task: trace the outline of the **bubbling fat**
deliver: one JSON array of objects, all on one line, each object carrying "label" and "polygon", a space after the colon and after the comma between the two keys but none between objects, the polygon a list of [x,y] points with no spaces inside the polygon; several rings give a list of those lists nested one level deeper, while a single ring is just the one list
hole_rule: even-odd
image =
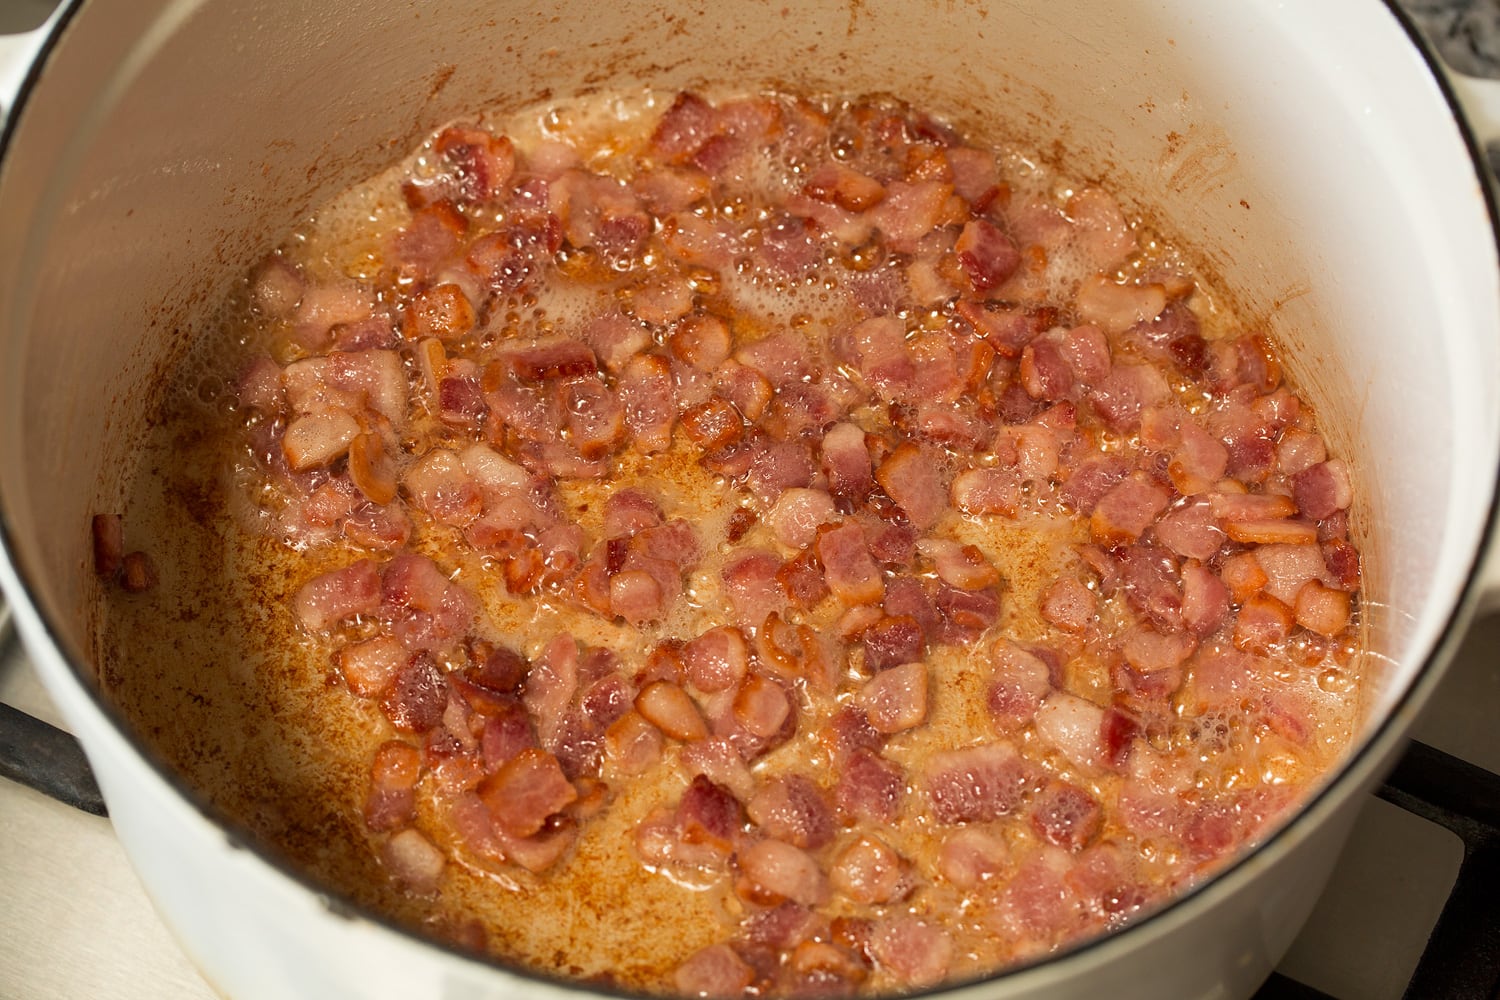
[{"label": "bubbling fat", "polygon": [[981,976],[1135,920],[1263,836],[1348,749],[1361,681],[1358,555],[1349,540],[1350,479],[1264,338],[1218,304],[1178,253],[1124,218],[1110,193],[1072,182],[1014,150],[985,147],[896,100],[642,93],[569,100],[442,130],[408,158],[324,206],[255,270],[180,371],[135,476],[125,529],[160,574],[149,592],[110,595],[99,649],[104,687],[153,745],[223,816],[323,885],[427,934],[539,973],[624,989],[692,995],[883,994]]}]

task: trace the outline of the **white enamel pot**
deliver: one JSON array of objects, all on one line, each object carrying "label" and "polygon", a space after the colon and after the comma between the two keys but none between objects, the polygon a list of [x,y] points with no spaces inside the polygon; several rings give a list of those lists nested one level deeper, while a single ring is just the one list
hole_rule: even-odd
[{"label": "white enamel pot", "polygon": [[1384,667],[1358,747],[1344,767],[1288,824],[1209,883],[1122,932],[1001,977],[953,988],[955,997],[1246,997],[1275,965],[1318,895],[1365,793],[1391,763],[1479,600],[1495,592],[1482,573],[1500,462],[1500,278],[1493,207],[1450,84],[1428,63],[1393,8],[1373,0],[1198,2],[1194,0],[801,0],[650,0],[645,3],[347,0],[336,5],[269,0],[82,2],[57,19],[5,131],[0,182],[0,580],[39,673],[90,757],[121,841],[160,912],[209,981],[229,998],[556,997],[579,987],[500,969],[432,945],[338,901],[271,860],[162,767],[98,694],[90,674],[88,516],[119,501],[133,442],[164,370],[239,275],[314,205],[467,110],[595,87],[779,81],[810,91],[889,92],[949,113],[961,123],[1059,153],[1075,175],[1104,180],[1175,242],[1201,250],[1201,264],[1289,349],[1294,377],[1316,401],[1332,443],[1356,468],[1370,648]]}]

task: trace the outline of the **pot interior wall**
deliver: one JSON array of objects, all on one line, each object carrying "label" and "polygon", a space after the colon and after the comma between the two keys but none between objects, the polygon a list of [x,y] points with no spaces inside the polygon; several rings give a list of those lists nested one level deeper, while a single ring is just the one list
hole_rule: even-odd
[{"label": "pot interior wall", "polygon": [[889,92],[944,112],[963,125],[1060,159],[1075,177],[1106,181],[1172,241],[1195,248],[1246,318],[1265,325],[1293,352],[1295,376],[1319,400],[1326,431],[1356,466],[1370,587],[1369,622],[1374,648],[1409,674],[1440,634],[1480,533],[1496,466],[1494,250],[1458,131],[1394,18],[1377,10],[1360,45],[1380,74],[1317,53],[1348,45],[1339,5],[1292,14],[1267,1],[1205,11],[1191,2],[1034,4],[877,0],[853,3],[686,2],[418,5],[364,1],[336,4],[172,2],[82,5],[18,124],[0,183],[0,302],[4,302],[0,483],[12,551],[44,612],[75,655],[89,650],[88,515],[119,503],[137,435],[165,368],[210,322],[231,284],[320,200],[410,148],[432,128],[480,106],[517,106],[551,94],[645,83],[667,90],[701,81],[781,82],[812,91]]}]

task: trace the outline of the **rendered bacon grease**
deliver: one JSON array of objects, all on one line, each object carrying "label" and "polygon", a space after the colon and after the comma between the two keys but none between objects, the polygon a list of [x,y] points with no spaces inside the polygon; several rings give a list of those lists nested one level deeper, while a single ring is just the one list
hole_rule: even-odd
[{"label": "rendered bacon grease", "polygon": [[244,486],[266,530],[307,560],[289,614],[327,659],[339,696],[378,704],[384,732],[368,746],[363,819],[387,877],[440,913],[453,895],[502,899],[466,924],[465,940],[529,967],[618,986],[689,995],[890,993],[977,976],[1121,924],[1196,880],[1266,829],[1343,750],[1355,718],[1358,556],[1347,535],[1351,485],[1265,339],[1220,312],[1177,255],[1129,223],[1106,190],[1068,183],[1019,156],[975,145],[926,114],[889,100],[829,101],[779,95],[712,101],[687,93],[555,106],[499,124],[450,126],[394,171],[345,197],[251,276],[246,324],[257,357],[237,384]]}]

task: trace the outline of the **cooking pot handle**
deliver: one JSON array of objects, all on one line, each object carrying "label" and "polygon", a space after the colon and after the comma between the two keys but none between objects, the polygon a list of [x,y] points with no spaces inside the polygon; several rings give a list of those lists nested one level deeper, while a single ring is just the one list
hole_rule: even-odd
[{"label": "cooking pot handle", "polygon": [[[1495,174],[1500,171],[1500,80],[1475,77],[1455,72],[1450,69],[1447,76],[1475,138],[1489,160],[1491,167],[1490,181],[1500,202],[1500,185],[1496,185]],[[1479,590],[1478,609],[1481,614],[1500,612],[1500,522],[1491,530],[1492,540],[1481,562],[1478,578]]]},{"label": "cooking pot handle", "polygon": [[11,34],[0,34],[0,120],[6,118],[35,60],[60,20],[68,3],[64,2],[56,5],[44,22],[28,31]]}]

